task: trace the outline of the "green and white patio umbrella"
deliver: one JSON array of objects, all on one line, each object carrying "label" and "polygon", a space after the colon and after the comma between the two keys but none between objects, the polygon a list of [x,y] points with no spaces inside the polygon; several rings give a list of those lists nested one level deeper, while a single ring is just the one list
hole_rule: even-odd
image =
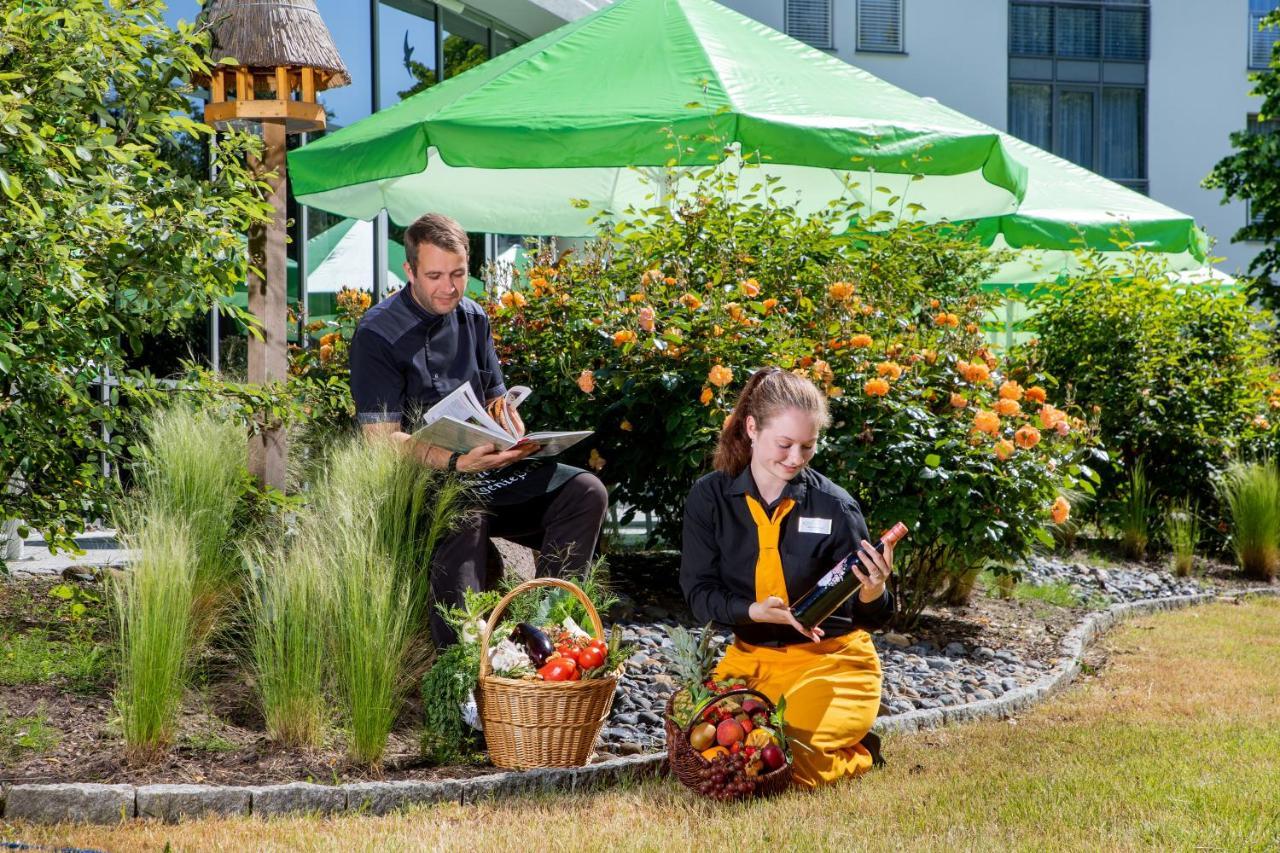
[{"label": "green and white patio umbrella", "polygon": [[539,235],[582,236],[594,233],[593,213],[653,206],[656,180],[667,166],[699,170],[724,161],[726,147],[761,156],[763,173],[775,176],[811,210],[845,194],[847,182],[870,208],[880,208],[894,195],[923,207],[926,219],[973,219],[1011,214],[1023,194],[1026,174],[1001,135],[790,38],[710,0],[621,0],[289,154],[289,173],[299,202],[350,217],[369,219],[384,209],[403,226],[428,209],[448,213],[472,230]]}]

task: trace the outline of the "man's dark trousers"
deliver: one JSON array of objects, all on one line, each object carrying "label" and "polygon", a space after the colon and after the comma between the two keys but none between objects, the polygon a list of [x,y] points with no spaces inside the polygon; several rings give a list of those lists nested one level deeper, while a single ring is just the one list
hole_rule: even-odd
[{"label": "man's dark trousers", "polygon": [[[537,550],[536,573],[538,577],[581,576],[594,556],[607,508],[608,496],[604,486],[594,475],[583,473],[575,476],[554,492],[522,503],[478,508],[462,527],[447,537],[437,548],[432,561],[430,581],[435,601],[449,605],[461,605],[464,591],[494,588],[501,579],[501,561],[490,561],[491,537],[503,538]],[[431,617],[431,634],[437,649],[456,642],[455,633],[434,610]]]}]

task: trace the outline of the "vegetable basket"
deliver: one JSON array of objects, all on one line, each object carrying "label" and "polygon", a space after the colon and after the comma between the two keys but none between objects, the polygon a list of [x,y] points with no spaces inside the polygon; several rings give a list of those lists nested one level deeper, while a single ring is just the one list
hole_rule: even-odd
[{"label": "vegetable basket", "polygon": [[[690,742],[690,734],[693,728],[703,721],[704,713],[721,701],[736,696],[748,696],[763,701],[771,716],[775,709],[774,703],[758,691],[741,687],[710,698],[697,707],[688,725],[682,728],[676,724],[673,718],[673,698],[668,700],[665,718],[666,739],[669,763],[672,774],[684,785],[695,792],[702,793],[701,787],[703,783],[702,772],[711,765]],[[791,786],[793,777],[792,763],[788,752],[786,763],[776,769],[761,774],[753,778],[750,792],[745,795],[751,797],[769,797],[783,792]]]},{"label": "vegetable basket", "polygon": [[579,587],[567,581],[555,578],[539,578],[520,584],[500,600],[490,615],[480,638],[479,677],[475,694],[490,758],[495,766],[511,769],[582,766],[586,764],[598,735],[610,711],[617,683],[616,675],[577,681],[538,681],[500,677],[493,674],[489,653],[490,639],[507,607],[515,596],[539,587],[556,586],[571,592],[586,607],[596,639],[605,639],[603,625],[596,609]]}]

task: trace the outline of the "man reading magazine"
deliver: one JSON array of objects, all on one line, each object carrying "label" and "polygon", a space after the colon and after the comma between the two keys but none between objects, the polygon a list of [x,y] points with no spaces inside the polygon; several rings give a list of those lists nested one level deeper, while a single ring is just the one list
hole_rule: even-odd
[{"label": "man reading magazine", "polygon": [[[407,286],[375,306],[361,319],[351,345],[350,381],[359,421],[366,436],[383,435],[404,443],[406,462],[477,475],[473,489],[481,505],[471,519],[438,546],[430,571],[430,583],[437,602],[461,605],[463,590],[491,588],[501,577],[501,564],[490,538],[501,537],[537,549],[537,576],[581,573],[594,555],[607,506],[607,492],[598,478],[584,470],[542,459],[529,459],[542,449],[538,443],[518,441],[526,432],[506,387],[484,309],[463,295],[468,281],[468,238],[458,222],[440,214],[425,214],[410,226],[405,236]],[[448,398],[450,404],[434,410],[464,421],[474,404],[500,431],[466,452],[414,439],[431,434],[422,417]],[[438,648],[457,639],[436,612],[432,614],[431,631]],[[468,385],[471,400],[454,409],[451,395]]]}]

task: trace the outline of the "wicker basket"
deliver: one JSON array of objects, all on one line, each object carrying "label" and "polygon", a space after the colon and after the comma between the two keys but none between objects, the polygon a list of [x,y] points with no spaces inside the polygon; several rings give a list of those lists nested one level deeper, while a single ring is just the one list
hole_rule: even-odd
[{"label": "wicker basket", "polygon": [[516,595],[539,587],[556,586],[572,592],[587,608],[595,637],[605,640],[603,625],[593,605],[577,585],[555,578],[542,578],[522,583],[508,593],[495,607],[480,638],[479,678],[475,693],[491,762],[496,766],[511,769],[582,766],[586,764],[600,730],[609,713],[617,683],[615,676],[587,680],[555,682],[503,678],[493,675],[489,657],[490,638],[507,606]]},{"label": "wicker basket", "polygon": [[[736,696],[751,696],[760,700],[768,707],[771,715],[775,707],[774,703],[761,693],[747,688],[740,688],[723,693],[709,699],[696,709],[688,726],[682,730],[673,720],[674,695],[668,700],[665,718],[666,741],[670,768],[679,781],[691,790],[698,792],[700,783],[699,772],[708,764],[688,740],[693,727],[698,724],[706,710],[724,699]],[[791,786],[793,775],[792,765],[789,761],[783,766],[755,778],[755,784],[750,796],[767,797],[781,793]]]}]

